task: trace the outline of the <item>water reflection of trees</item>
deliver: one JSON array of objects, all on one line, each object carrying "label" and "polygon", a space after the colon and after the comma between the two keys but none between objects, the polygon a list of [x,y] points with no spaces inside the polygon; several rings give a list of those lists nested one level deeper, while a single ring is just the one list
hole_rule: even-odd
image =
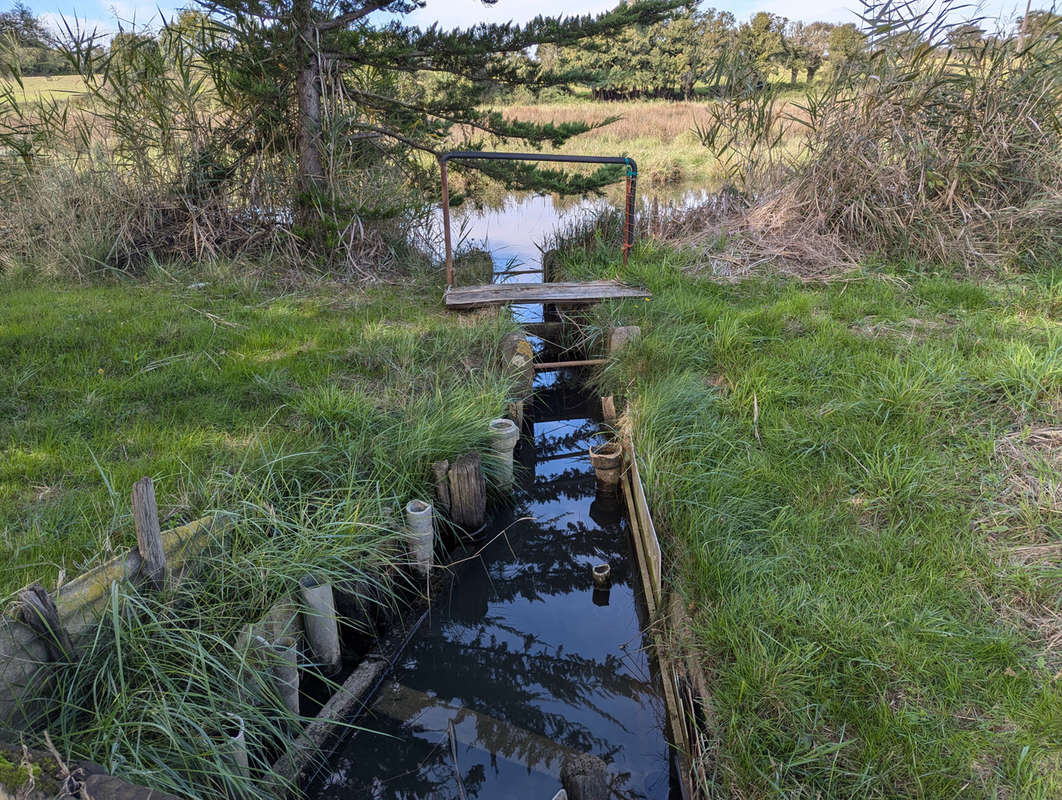
[{"label": "water reflection of trees", "polygon": [[[371,730],[360,733],[351,741],[351,745],[336,762],[319,790],[312,794],[320,800],[356,798],[457,798],[456,772],[448,751],[445,733],[427,737],[402,721],[382,715],[374,715],[361,723]],[[469,797],[478,797],[486,782],[486,773],[483,764],[475,764],[461,772],[461,779]]]},{"label": "water reflection of trees", "polygon": [[[608,560],[612,568],[612,583],[617,586],[629,584],[632,566],[626,556],[628,546],[626,530],[620,524],[604,530],[580,520],[571,520],[562,528],[527,522],[520,523],[508,530],[504,537],[491,543],[483,553],[481,563],[471,562],[458,578],[457,588],[448,601],[447,614],[469,624],[483,618],[490,603],[508,603],[519,597],[532,602],[542,601],[548,597],[592,590],[593,584],[590,564]],[[510,556],[510,547],[518,554],[515,562]]]},{"label": "water reflection of trees", "polygon": [[563,468],[547,476],[535,475],[520,492],[519,498],[528,501],[533,505],[528,512],[534,514],[534,505],[543,505],[552,501],[564,499],[572,501],[582,501],[595,492],[595,480],[591,473],[587,471],[587,464],[581,463]]},{"label": "water reflection of trees", "polygon": [[536,463],[541,463],[563,454],[579,454],[588,456],[588,449],[591,444],[601,438],[597,430],[597,423],[585,419],[581,424],[565,428],[560,431],[553,430],[536,436],[534,442],[536,458]]},{"label": "water reflection of trees", "polygon": [[[595,660],[550,644],[485,616],[475,627],[449,620],[414,643],[401,677],[405,684],[383,687],[366,726],[380,735],[359,735],[334,770],[329,783],[346,788],[344,798],[359,788],[367,797],[375,775],[395,792],[381,795],[413,798],[446,797],[455,787],[454,766],[445,742],[447,722],[453,720],[460,741],[488,753],[495,771],[499,756],[533,771],[556,776],[565,754],[590,751],[612,762],[621,751],[613,742],[617,729],[630,733],[623,721],[609,711],[620,697],[641,708],[651,701],[651,687],[629,673],[622,658],[611,653]],[[601,736],[599,724],[589,725],[571,721],[561,712],[542,707],[556,703],[592,711],[607,725]],[[460,771],[469,798],[478,796],[486,782],[481,764]],[[619,796],[641,797],[626,786],[630,774],[615,776]],[[516,643],[498,640],[502,631],[518,638]]]},{"label": "water reflection of trees", "polygon": [[[523,774],[537,773],[545,790],[560,786],[558,771],[567,749],[542,737],[498,723],[498,730],[478,730],[490,726],[483,716],[469,710],[449,707],[421,693],[398,686],[398,699],[404,710],[411,711],[412,721],[395,716],[382,709],[366,720],[367,730],[356,735],[357,751],[349,750],[337,762],[324,785],[314,795],[322,800],[357,797],[447,800],[458,798],[457,773],[468,797],[487,799],[487,769],[499,774],[499,757],[512,761]],[[452,720],[456,730],[464,730],[472,723],[477,729],[472,738],[459,733],[458,740],[467,747],[460,748],[456,767],[448,746],[448,737],[442,719]],[[640,800],[645,795],[629,786],[631,775],[626,772],[610,775],[614,798]],[[427,713],[434,717],[430,728],[417,720]],[[479,759],[466,767],[461,762],[470,758]],[[495,747],[494,742],[507,742],[510,746]],[[481,735],[497,737],[493,739],[479,739]]]},{"label": "water reflection of trees", "polygon": [[430,650],[432,669],[408,674],[404,679],[412,685],[430,678],[430,688],[441,701],[468,707],[480,713],[548,738],[552,741],[580,752],[609,753],[607,742],[582,725],[572,723],[559,713],[545,710],[539,703],[559,701],[569,706],[590,710],[626,732],[626,727],[607,710],[606,703],[623,697],[640,706],[650,689],[647,683],[630,674],[623,654],[610,653],[599,659],[589,658],[576,652],[566,651],[563,645],[551,646],[533,638],[517,643],[500,640],[489,627],[471,628],[463,627],[459,632],[450,627],[446,636],[424,642]]},{"label": "water reflection of trees", "polygon": [[596,402],[591,401],[569,373],[565,371],[554,373],[554,380],[548,385],[536,384],[531,411],[532,418],[537,422],[562,421],[578,421],[582,419],[595,419],[599,410]]},{"label": "water reflection of trees", "polygon": [[[633,671],[625,649],[590,656],[583,641],[567,641],[562,618],[549,643],[521,627],[520,614],[524,608],[556,596],[585,593],[588,613],[593,613],[591,565],[606,559],[612,566],[612,585],[625,588],[634,582],[626,527],[617,496],[595,496],[595,481],[588,464],[555,460],[551,476],[524,481],[513,516],[528,514],[534,519],[500,519],[496,530],[505,532],[485,545],[480,557],[460,565],[450,596],[437,598],[430,625],[412,642],[397,676],[403,683],[381,690],[368,727],[385,735],[359,734],[339,761],[330,781],[339,792],[326,788],[319,797],[457,798],[457,769],[468,797],[475,798],[487,791],[487,768],[499,775],[498,759],[506,759],[528,772],[556,777],[562,757],[569,752],[590,752],[614,762],[624,744],[640,733],[630,728],[630,711],[659,705],[648,680]],[[523,464],[533,467],[546,457],[585,449],[598,432],[583,395],[562,379],[537,399],[537,409],[577,408],[586,415],[571,426],[537,436],[533,448],[522,446]],[[447,741],[447,723],[453,723],[460,742],[471,746],[476,764],[455,766]],[[630,772],[612,776],[614,796],[633,799],[645,796],[631,786]]]}]

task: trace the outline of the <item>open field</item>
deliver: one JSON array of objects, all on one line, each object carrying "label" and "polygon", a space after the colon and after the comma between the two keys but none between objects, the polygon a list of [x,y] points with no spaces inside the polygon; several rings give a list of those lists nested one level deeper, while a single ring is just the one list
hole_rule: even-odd
[{"label": "open field", "polygon": [[638,160],[641,180],[651,184],[690,182],[711,185],[717,182],[720,174],[716,160],[701,144],[694,131],[695,124],[704,117],[704,103],[670,103],[662,101],[616,103],[572,103],[507,106],[501,109],[507,117],[540,124],[574,122],[602,123],[610,117],[622,117],[617,121],[574,138],[556,152],[571,154],[598,155],[634,155]]},{"label": "open field", "polygon": [[[713,761],[702,766],[718,797],[1058,797],[1062,792],[1062,495],[1062,362],[1062,271],[986,284],[903,270],[869,271],[824,285],[764,278],[724,285],[684,273],[692,262],[684,254],[646,245],[620,276],[655,292],[650,302],[628,302],[601,316],[643,326],[643,337],[605,370],[601,388],[630,397],[657,522],[669,540],[672,581],[689,605],[710,683],[709,738]],[[568,265],[575,277],[616,272],[617,253]]]},{"label": "open field", "polygon": [[[638,161],[641,180],[650,186],[683,183],[700,187],[717,187],[726,173],[718,160],[702,143],[695,129],[707,124],[707,110],[711,102],[630,101],[616,102],[545,103],[530,105],[510,105],[499,109],[508,117],[536,124],[582,122],[601,125],[614,116],[618,120],[574,138],[556,152],[592,155],[633,155]],[[783,113],[795,113],[791,105]]]},{"label": "open field", "polygon": [[86,92],[86,87],[81,77],[76,75],[62,75],[58,76],[31,76],[22,78],[22,87],[14,86],[15,98],[21,102],[33,102],[48,98],[63,99],[69,99]]},{"label": "open field", "polygon": [[[361,425],[390,433],[388,452],[412,434],[421,440],[407,445],[412,458],[461,447],[469,419],[490,419],[502,408],[503,386],[481,366],[508,322],[493,314],[468,317],[458,324],[442,312],[437,290],[427,286],[358,289],[310,288],[291,294],[271,292],[221,277],[171,280],[161,273],[156,280],[89,287],[21,286],[7,279],[0,290],[0,507],[0,597],[36,579],[51,587],[62,570],[71,578],[90,564],[134,543],[129,504],[131,483],[146,474],[155,480],[164,528],[196,517],[211,507],[229,510],[246,499],[235,492],[236,476],[282,456],[314,454],[327,467],[329,452]],[[462,400],[453,407],[440,402],[443,390]],[[397,480],[388,490],[414,491]],[[343,477],[338,458],[335,478]],[[210,281],[196,289],[193,281]]]}]

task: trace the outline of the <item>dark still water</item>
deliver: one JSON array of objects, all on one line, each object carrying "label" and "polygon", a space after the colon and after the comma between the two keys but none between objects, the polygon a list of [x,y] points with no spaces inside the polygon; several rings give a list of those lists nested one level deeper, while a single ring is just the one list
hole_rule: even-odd
[{"label": "dark still water", "polygon": [[[607,761],[614,798],[665,800],[673,796],[664,707],[652,675],[642,629],[646,619],[626,524],[618,497],[598,497],[586,449],[602,437],[580,387],[555,373],[542,376],[533,413],[533,442],[525,439],[516,451],[524,470],[514,509],[487,529],[481,554],[459,565],[450,596],[435,597],[430,623],[426,622],[358,724],[366,729],[350,737],[308,789],[310,798],[444,799],[465,797],[486,800],[550,800],[561,787],[559,772],[566,754],[589,752]],[[611,565],[612,585],[607,597],[593,592],[592,567],[605,561]],[[451,724],[457,748],[451,748]]]}]

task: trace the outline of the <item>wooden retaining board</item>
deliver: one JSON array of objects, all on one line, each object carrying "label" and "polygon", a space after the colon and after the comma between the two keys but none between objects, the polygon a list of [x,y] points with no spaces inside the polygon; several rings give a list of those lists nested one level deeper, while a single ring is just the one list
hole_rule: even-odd
[{"label": "wooden retaining board", "polygon": [[[658,536],[649,510],[642,480],[638,470],[633,439],[628,431],[624,438],[624,448],[626,455],[626,468],[621,483],[628,510],[628,516],[650,617],[656,621],[662,615],[665,626],[669,623],[662,584],[662,556]],[[690,776],[692,774],[690,761],[691,745],[674,657],[665,645],[670,637],[659,624],[651,624],[649,629],[661,674],[661,685],[663,690],[671,742],[675,746],[680,762],[680,784],[683,800],[693,797],[695,793]]]},{"label": "wooden retaining board", "polygon": [[444,302],[447,308],[458,309],[467,309],[512,303],[540,303],[573,304],[594,303],[609,299],[634,298],[647,298],[652,295],[646,290],[628,286],[612,279],[587,282],[514,283],[449,287],[444,294]]},{"label": "wooden retaining board", "polygon": [[628,434],[626,442],[628,457],[628,476],[631,484],[632,502],[635,510],[641,545],[651,581],[651,586],[646,588],[653,593],[654,604],[659,605],[663,601],[662,583],[662,552],[656,530],[650,513],[642,479],[639,471],[632,438]]}]

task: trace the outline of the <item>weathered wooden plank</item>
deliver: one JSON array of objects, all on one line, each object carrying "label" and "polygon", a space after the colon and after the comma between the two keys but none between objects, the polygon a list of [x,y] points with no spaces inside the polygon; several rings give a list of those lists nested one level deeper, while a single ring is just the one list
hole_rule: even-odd
[{"label": "weathered wooden plank", "polygon": [[450,467],[449,460],[443,460],[432,463],[432,470],[435,482],[435,492],[436,508],[440,510],[443,514],[448,516],[450,512],[451,499],[448,478],[448,474]]},{"label": "weathered wooden plank", "polygon": [[646,588],[654,594],[654,598],[659,605],[662,595],[662,553],[654,523],[650,514],[642,480],[639,471],[632,439],[628,436],[627,445],[629,460],[629,475],[633,502],[636,510],[638,526],[645,550],[645,557],[649,570],[652,585]]},{"label": "weathered wooden plank", "polygon": [[643,298],[651,296],[647,290],[628,286],[613,280],[584,282],[560,283],[491,284],[448,288],[443,296],[447,308],[469,308],[510,303],[592,303],[607,299],[632,298]]},{"label": "weathered wooden plank", "polygon": [[35,631],[49,649],[49,655],[53,661],[69,658],[73,650],[70,638],[62,625],[54,599],[41,584],[35,583],[18,592],[20,620]]},{"label": "weathered wooden plank", "polygon": [[161,531],[152,478],[144,477],[134,484],[131,498],[138,548],[141,558],[141,573],[147,582],[156,590],[162,589],[165,583],[166,567],[166,556],[161,537]]}]

